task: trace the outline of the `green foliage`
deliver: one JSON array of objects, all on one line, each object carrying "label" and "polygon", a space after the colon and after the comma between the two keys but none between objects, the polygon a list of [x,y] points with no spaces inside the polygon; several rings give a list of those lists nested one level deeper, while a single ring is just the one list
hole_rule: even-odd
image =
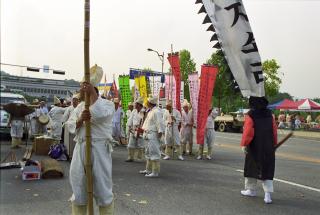
[{"label": "green foliage", "polygon": [[216,80],[214,90],[213,99],[213,105],[222,108],[223,113],[224,112],[236,111],[239,108],[244,108],[246,103],[245,99],[243,99],[240,92],[236,92],[234,91],[231,79],[230,70],[224,58],[223,52],[219,49],[218,51],[212,54],[210,58],[210,59],[207,60],[207,64],[214,65],[218,66],[219,70]]},{"label": "green foliage", "polygon": [[279,76],[279,72],[280,66],[276,61],[275,59],[270,59],[272,60],[267,60],[263,62],[262,67],[264,73],[265,83],[265,89],[266,97],[269,99],[275,96],[279,93],[280,85],[282,82],[281,78]]},{"label": "green foliage", "polygon": [[182,81],[184,81],[184,98],[190,101],[190,96],[188,79],[188,75],[196,70],[196,64],[192,58],[190,53],[188,50],[184,49],[185,50],[181,50],[179,55],[180,57],[180,68],[182,76]]},{"label": "green foliage", "polygon": [[291,100],[294,98],[288,93],[284,92],[282,93],[280,92],[274,96],[270,97],[269,98],[269,103],[272,104],[280,101],[285,99],[289,99]]},{"label": "green foliage", "polygon": [[[248,103],[247,99],[242,97],[242,95],[239,91],[235,91],[233,84],[231,80],[231,73],[226,61],[225,61],[223,53],[220,49],[211,55],[210,59],[207,60],[207,64],[214,65],[218,66],[219,70],[216,81],[214,91],[213,99],[214,105],[222,109],[223,112],[237,111],[240,108],[248,108]],[[291,95],[287,93],[279,93],[280,84],[282,83],[281,79],[279,76],[279,69],[280,67],[276,61],[277,60],[271,59],[273,60],[266,60],[263,64],[263,69],[265,77],[265,88],[267,97],[270,101],[270,103],[286,98],[292,99]]]}]

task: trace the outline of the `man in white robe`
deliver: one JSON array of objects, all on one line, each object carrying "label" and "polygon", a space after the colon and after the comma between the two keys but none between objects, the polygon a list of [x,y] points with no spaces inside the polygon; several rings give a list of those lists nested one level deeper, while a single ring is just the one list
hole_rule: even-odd
[{"label": "man in white robe", "polygon": [[99,207],[99,211],[100,215],[112,215],[114,210],[112,186],[112,160],[111,156],[112,148],[112,119],[115,111],[114,104],[111,102],[98,96],[98,93],[92,85],[86,82],[81,84],[81,93],[89,92],[90,96],[90,104],[89,111],[85,111],[85,103],[81,102],[73,112],[66,124],[69,126],[69,131],[76,134],[76,143],[70,168],[70,179],[73,195],[71,199],[72,203],[72,215],[82,215],[87,214],[87,195],[85,169],[85,150],[86,146],[85,127],[85,121],[91,120],[91,141],[93,184],[93,194],[96,203]]},{"label": "man in white robe", "polygon": [[146,160],[146,169],[139,172],[142,174],[145,174],[146,177],[158,177],[160,172],[160,160],[161,156],[160,147],[160,139],[163,133],[163,127],[160,112],[156,105],[158,100],[157,97],[150,97],[147,104],[149,109],[147,116],[143,124],[142,128],[144,132],[143,137],[147,145],[146,146],[145,156]]},{"label": "man in white robe", "polygon": [[173,153],[173,150],[176,149],[178,153],[178,159],[181,160],[185,160],[182,156],[182,154],[180,140],[179,126],[181,121],[181,115],[179,111],[173,108],[172,107],[172,103],[171,101],[167,101],[166,105],[166,109],[164,113],[163,118],[166,127],[165,130],[165,146],[166,144],[165,155],[164,160],[169,160]]},{"label": "man in white robe", "polygon": [[135,108],[132,112],[129,119],[127,124],[128,126],[129,135],[128,154],[128,158],[125,162],[133,162],[135,159],[135,154],[137,154],[137,159],[141,160],[143,155],[144,147],[144,141],[142,137],[143,132],[141,128],[143,124],[144,119],[143,102],[143,98],[139,97],[135,102]]},{"label": "man in white robe", "polygon": [[24,117],[19,117],[19,118],[14,116],[10,114],[10,115],[8,123],[8,127],[12,127],[10,129],[10,133],[12,140],[11,144],[11,148],[20,148],[21,140],[23,136],[24,120],[25,120]]},{"label": "man in white robe", "polygon": [[134,109],[133,106],[132,102],[129,102],[128,105],[128,110],[126,112],[126,117],[127,121],[126,126],[126,133],[125,133],[128,143],[129,141],[129,137],[130,135],[128,125],[128,121]]},{"label": "man in white robe", "polygon": [[122,109],[119,104],[119,100],[120,99],[116,98],[114,100],[115,111],[112,122],[112,135],[115,141],[116,140],[119,144],[123,144],[122,143],[123,134],[121,124],[123,121],[122,119],[124,115],[124,113]]},{"label": "man in white robe", "polygon": [[[75,137],[74,134],[70,133],[69,130],[68,126],[64,126],[64,143],[66,146],[68,153],[69,157],[72,157],[75,144],[74,137]],[[64,125],[68,121],[72,114],[72,113],[79,103],[79,94],[74,94],[72,98],[72,105],[68,107],[67,107],[64,113],[62,121],[63,121]]]},{"label": "man in white robe", "polygon": [[189,110],[189,104],[187,100],[185,100],[182,105],[183,111],[182,109],[181,116],[182,114],[181,127],[180,133],[181,137],[182,149],[184,155],[186,152],[186,147],[187,143],[189,145],[188,149],[189,155],[192,155],[193,142],[192,138],[192,134],[193,120],[192,111]]},{"label": "man in white robe", "polygon": [[40,115],[39,105],[39,101],[38,99],[34,99],[32,103],[33,106],[35,106],[34,110],[36,110],[33,113],[29,114],[30,124],[30,133],[31,137],[33,137],[38,134],[39,134],[38,128],[39,130],[39,126],[38,123],[39,125],[38,117],[36,116]]},{"label": "man in white robe", "polygon": [[[46,106],[45,101],[41,101],[40,104],[39,110],[37,111],[37,115],[38,119],[41,115],[44,115],[48,116],[48,108]],[[39,123],[38,122],[38,127],[39,125],[38,130],[39,134],[47,134],[47,125],[46,125]]]},{"label": "man in white robe", "polygon": [[214,110],[213,112],[213,108],[211,106],[207,119],[204,139],[204,143],[203,145],[199,144],[199,147],[197,159],[199,160],[203,159],[203,155],[204,145],[208,146],[207,147],[208,153],[207,151],[206,159],[211,160],[212,158],[212,148],[215,137],[214,120],[217,115],[217,114]]},{"label": "man in white robe", "polygon": [[54,106],[50,111],[48,114],[51,120],[51,134],[54,139],[58,141],[62,140],[61,139],[62,131],[63,115],[66,109],[66,108],[61,107],[61,103],[59,99],[56,97],[54,97]]}]

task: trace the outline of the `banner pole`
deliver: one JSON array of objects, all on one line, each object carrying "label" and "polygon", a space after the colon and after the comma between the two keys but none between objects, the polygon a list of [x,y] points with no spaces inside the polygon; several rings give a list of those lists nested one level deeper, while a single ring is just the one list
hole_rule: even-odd
[{"label": "banner pole", "polygon": [[[86,143],[86,149],[85,147],[86,152],[85,163],[86,181],[87,185],[88,213],[89,215],[93,215],[94,214],[93,209],[93,185],[92,174],[91,151],[91,126],[90,121],[85,121]],[[90,0],[85,0],[85,6],[84,8],[85,12],[84,35],[84,70],[85,82],[90,82],[90,60],[89,49],[90,27]],[[90,97],[89,93],[85,93],[85,110],[89,110],[90,102]]]}]

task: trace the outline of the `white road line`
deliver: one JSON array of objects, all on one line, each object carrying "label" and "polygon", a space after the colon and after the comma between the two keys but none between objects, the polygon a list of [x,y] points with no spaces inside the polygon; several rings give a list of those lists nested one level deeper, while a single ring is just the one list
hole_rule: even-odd
[{"label": "white road line", "polygon": [[[308,190],[317,191],[315,192],[320,192],[320,189],[304,185],[295,183],[293,182],[288,181],[280,179],[274,178],[274,181],[282,182],[283,183],[298,187],[303,188]],[[238,169],[236,169],[237,172],[242,172],[242,173],[245,171]]]}]

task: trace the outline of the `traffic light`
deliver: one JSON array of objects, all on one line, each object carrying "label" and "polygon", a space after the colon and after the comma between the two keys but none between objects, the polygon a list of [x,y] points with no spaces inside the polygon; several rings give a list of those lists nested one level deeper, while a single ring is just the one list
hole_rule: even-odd
[{"label": "traffic light", "polygon": [[38,72],[39,72],[40,69],[39,68],[31,67],[27,67],[27,71]]},{"label": "traffic light", "polygon": [[53,74],[65,75],[65,71],[57,70],[53,70]]}]

